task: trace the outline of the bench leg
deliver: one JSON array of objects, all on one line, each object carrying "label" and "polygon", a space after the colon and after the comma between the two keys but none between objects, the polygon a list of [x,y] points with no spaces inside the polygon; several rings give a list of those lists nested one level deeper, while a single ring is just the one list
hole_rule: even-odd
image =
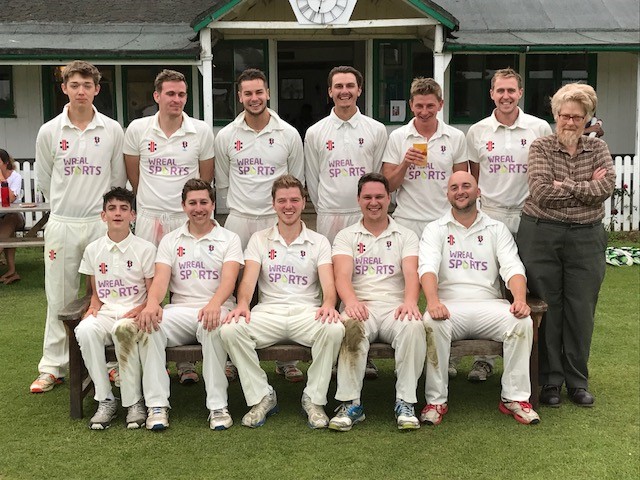
[{"label": "bench leg", "polygon": [[533,325],[533,339],[530,360],[530,373],[531,393],[530,402],[535,410],[539,405],[539,377],[538,344],[538,331],[541,320],[542,313],[532,315]]},{"label": "bench leg", "polygon": [[70,416],[74,419],[83,419],[83,407],[84,389],[83,387],[84,379],[88,374],[82,358],[80,349],[71,326],[65,324],[67,331],[69,343],[69,374],[70,404]]}]

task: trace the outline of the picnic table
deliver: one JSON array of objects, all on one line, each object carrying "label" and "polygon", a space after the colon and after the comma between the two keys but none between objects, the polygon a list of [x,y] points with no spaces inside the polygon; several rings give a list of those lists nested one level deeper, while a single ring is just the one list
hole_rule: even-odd
[{"label": "picnic table", "polygon": [[23,204],[13,204],[8,207],[0,207],[0,214],[9,213],[20,213],[29,214],[33,212],[43,212],[42,217],[26,231],[22,237],[11,237],[0,240],[0,247],[5,248],[12,248],[34,246],[44,246],[44,237],[37,234],[43,230],[49,218],[50,211],[50,207],[49,203],[25,203]]}]

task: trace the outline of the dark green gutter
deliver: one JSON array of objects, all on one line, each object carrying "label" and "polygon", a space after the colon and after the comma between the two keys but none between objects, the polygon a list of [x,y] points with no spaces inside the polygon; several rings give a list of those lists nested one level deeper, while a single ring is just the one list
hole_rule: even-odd
[{"label": "dark green gutter", "polygon": [[445,44],[444,50],[451,52],[552,52],[640,52],[640,44],[601,45],[533,45],[529,46],[515,45],[477,45]]}]

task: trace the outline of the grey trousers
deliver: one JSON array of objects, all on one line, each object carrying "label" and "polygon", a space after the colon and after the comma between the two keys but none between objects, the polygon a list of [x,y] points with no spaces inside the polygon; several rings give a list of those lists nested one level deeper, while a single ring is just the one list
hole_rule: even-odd
[{"label": "grey trousers", "polygon": [[607,237],[602,224],[580,225],[557,222],[548,222],[523,215],[517,236],[517,242],[520,256],[526,268],[528,286],[531,293],[548,303],[548,310],[543,319],[539,333],[539,361],[540,383],[558,385],[566,384],[567,388],[588,388],[588,362],[594,323],[594,317],[599,292],[605,273],[605,252]]}]

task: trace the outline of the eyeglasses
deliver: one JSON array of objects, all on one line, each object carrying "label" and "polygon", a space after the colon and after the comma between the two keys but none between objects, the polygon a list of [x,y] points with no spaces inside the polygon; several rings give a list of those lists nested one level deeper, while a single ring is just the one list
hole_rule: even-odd
[{"label": "eyeglasses", "polygon": [[559,114],[558,117],[564,121],[567,122],[571,119],[576,124],[584,122],[585,116],[579,115]]}]

